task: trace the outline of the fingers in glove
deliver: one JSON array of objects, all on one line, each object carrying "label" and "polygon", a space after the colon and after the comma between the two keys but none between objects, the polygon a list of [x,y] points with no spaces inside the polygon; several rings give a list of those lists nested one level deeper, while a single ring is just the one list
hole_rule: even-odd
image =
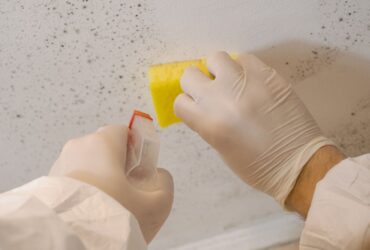
[{"label": "fingers in glove", "polygon": [[262,82],[270,77],[276,73],[274,69],[267,65],[257,57],[255,55],[249,54],[246,53],[237,58],[237,62],[243,67],[245,71],[250,72],[250,74],[259,79],[260,82]]},{"label": "fingers in glove", "polygon": [[226,75],[233,74],[237,74],[241,72],[242,71],[242,67],[235,61],[230,57],[230,55],[225,52],[218,52],[208,57],[207,62],[207,67],[211,74],[215,76],[215,78],[222,77]]},{"label": "fingers in glove", "polygon": [[174,103],[174,109],[176,116],[183,120],[184,123],[193,130],[197,132],[200,128],[200,124],[204,116],[196,102],[189,96],[186,94],[180,94],[176,99]]},{"label": "fingers in glove", "polygon": [[172,176],[169,171],[166,170],[161,168],[158,168],[157,170],[158,174],[157,179],[158,177],[158,189],[164,192],[169,193],[173,195],[174,191],[174,187],[173,180]]},{"label": "fingers in glove", "polygon": [[207,86],[211,81],[211,79],[202,72],[197,67],[193,66],[186,69],[180,81],[182,90],[196,101],[197,100],[205,93]]},{"label": "fingers in glove", "polygon": [[102,136],[106,139],[110,141],[108,142],[113,144],[115,148],[122,152],[122,153],[125,157],[127,149],[128,133],[128,127],[124,125],[107,125],[109,126],[102,127],[97,130],[96,134]]}]

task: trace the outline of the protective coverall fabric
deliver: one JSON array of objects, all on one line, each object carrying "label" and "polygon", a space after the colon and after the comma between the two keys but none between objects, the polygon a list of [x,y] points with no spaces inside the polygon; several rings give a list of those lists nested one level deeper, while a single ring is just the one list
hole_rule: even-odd
[{"label": "protective coverall fabric", "polygon": [[37,249],[42,250],[47,249],[62,250],[93,250],[97,249],[122,250],[143,250],[148,248],[143,237],[137,220],[130,212],[108,195],[94,187],[67,177],[41,177],[29,183],[0,195],[0,249],[9,250]]},{"label": "protective coverall fabric", "polygon": [[339,163],[326,174],[325,178],[317,184],[313,199],[301,237],[300,242],[300,249],[306,250],[319,249],[331,250],[346,249],[356,250],[363,249],[370,249],[370,153],[356,158],[349,158]]},{"label": "protective coverall fabric", "polygon": [[[108,249],[137,250],[148,249],[136,220],[129,212],[112,198],[94,187],[66,177],[42,177],[25,185],[0,195],[0,249],[8,250],[39,249],[75,250]],[[322,181],[318,183],[300,241],[300,249],[306,250],[319,249],[370,249],[370,153],[363,156],[344,160],[331,169]]]}]

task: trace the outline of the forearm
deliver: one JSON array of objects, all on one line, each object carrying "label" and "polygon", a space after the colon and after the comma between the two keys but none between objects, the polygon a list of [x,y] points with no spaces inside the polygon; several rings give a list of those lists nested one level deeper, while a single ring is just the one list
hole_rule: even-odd
[{"label": "forearm", "polygon": [[304,167],[298,178],[296,183],[293,189],[289,195],[287,199],[285,204],[288,209],[297,212],[304,217],[306,217],[311,204],[312,199],[315,189],[316,185],[326,174],[329,170],[341,161],[346,158],[344,154],[335,146],[324,146],[317,151],[311,158]]}]

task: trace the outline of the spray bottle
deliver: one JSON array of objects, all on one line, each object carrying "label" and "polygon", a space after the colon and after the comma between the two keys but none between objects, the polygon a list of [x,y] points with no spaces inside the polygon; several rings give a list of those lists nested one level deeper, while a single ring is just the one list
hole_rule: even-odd
[{"label": "spray bottle", "polygon": [[129,181],[135,186],[140,189],[148,191],[156,189],[157,169],[157,164],[159,155],[160,141],[158,133],[156,131],[152,118],[147,114],[143,112],[135,110],[131,118],[129,125],[129,131],[127,152],[126,161],[126,175]]}]

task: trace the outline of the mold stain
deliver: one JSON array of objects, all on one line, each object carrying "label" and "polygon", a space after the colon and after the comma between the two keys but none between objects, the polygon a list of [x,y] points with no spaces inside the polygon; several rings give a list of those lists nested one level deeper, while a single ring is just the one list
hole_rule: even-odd
[{"label": "mold stain", "polygon": [[370,95],[369,98],[359,101],[357,105],[353,109],[353,111],[348,115],[350,116],[349,121],[343,124],[339,125],[337,129],[333,130],[329,136],[330,138],[334,140],[341,149],[349,156],[356,156],[362,154],[368,153],[370,150],[370,125]]},{"label": "mold stain", "polygon": [[311,51],[311,54],[304,58],[298,60],[293,66],[293,72],[290,76],[290,80],[296,83],[316,74],[325,68],[329,66],[334,63],[339,52],[338,48],[332,48],[328,46],[322,46]]},{"label": "mold stain", "polygon": [[[29,166],[32,176],[36,176],[46,172],[61,146],[68,138],[92,131],[98,127],[108,123],[126,122],[125,115],[131,113],[132,108],[146,108],[151,104],[146,95],[147,89],[146,71],[151,59],[163,45],[151,28],[152,9],[146,0],[121,1],[115,0],[103,1],[91,0],[71,1],[67,0],[57,1],[52,0],[22,1],[3,0],[0,4],[0,36],[6,36],[8,40],[1,40],[0,53],[0,73],[3,81],[0,87],[0,117],[2,121],[0,137],[1,145],[11,145],[0,159],[6,156],[10,160],[1,162],[0,170],[9,171],[20,166]],[[0,190],[6,186],[21,184],[21,180],[31,176],[29,170],[19,167],[20,171],[15,174],[14,180],[4,181]],[[23,152],[23,157],[17,157],[18,152]],[[46,147],[48,152],[43,152]]]},{"label": "mold stain", "polygon": [[345,0],[333,1],[319,0],[319,10],[323,18],[322,19],[321,29],[316,32],[311,32],[310,35],[318,37],[325,43],[330,44],[336,44],[337,47],[342,50],[349,50],[352,46],[363,45],[370,45],[370,36],[369,29],[367,28],[370,22],[370,9],[361,7],[357,1],[349,1]]},{"label": "mold stain", "polygon": [[370,46],[370,9],[366,8],[361,8],[356,1],[348,1],[344,0],[334,1],[319,0],[318,11],[321,17],[321,22],[316,30],[310,31],[308,34],[321,44],[323,45],[318,48],[311,49],[311,55],[301,56],[299,60],[295,62],[285,62],[286,67],[290,69],[291,73],[288,78],[294,83],[299,82],[319,72],[323,69],[328,67],[335,63],[336,59],[342,52],[347,51],[356,46]]}]

